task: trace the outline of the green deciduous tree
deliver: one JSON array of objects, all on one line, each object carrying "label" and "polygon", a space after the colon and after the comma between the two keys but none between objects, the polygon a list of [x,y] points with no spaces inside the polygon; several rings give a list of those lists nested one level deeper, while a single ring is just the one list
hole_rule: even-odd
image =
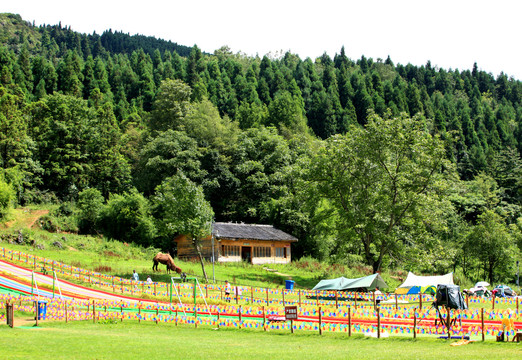
[{"label": "green deciduous tree", "polygon": [[512,232],[501,217],[491,210],[487,210],[478,217],[478,223],[473,228],[469,235],[465,248],[468,252],[475,255],[480,262],[485,275],[487,275],[489,282],[492,283],[500,278],[505,278],[510,275],[510,270],[513,269],[514,263],[519,250],[516,246],[515,240],[519,235],[513,236]]},{"label": "green deciduous tree", "polygon": [[4,218],[9,212],[13,205],[15,198],[16,193],[13,189],[11,185],[7,183],[4,179],[3,173],[0,170],[0,220],[4,219]]},{"label": "green deciduous tree", "polygon": [[156,137],[148,139],[146,144],[141,151],[139,156],[140,160],[137,167],[136,181],[139,189],[147,194],[151,194],[156,186],[158,186],[163,180],[176,174],[180,170],[193,181],[201,179],[203,175],[200,162],[201,154],[196,141],[188,136],[185,132],[169,130],[161,133]]},{"label": "green deciduous tree", "polygon": [[150,205],[147,199],[135,189],[122,194],[112,194],[102,211],[100,217],[100,227],[104,234],[111,238],[127,242],[133,242],[141,245],[148,246],[153,245],[157,232],[153,218],[151,214]]},{"label": "green deciduous tree", "polygon": [[158,226],[161,236],[171,241],[176,235],[185,235],[192,240],[193,245],[198,254],[206,281],[208,281],[201,252],[201,241],[211,233],[211,229],[214,213],[210,204],[205,198],[202,188],[191,181],[181,173],[172,177],[168,178],[157,187],[153,198],[155,215],[158,222]]},{"label": "green deciduous tree", "polygon": [[182,121],[189,111],[190,107],[190,102],[191,88],[180,80],[169,80],[162,81],[159,92],[153,105],[153,109],[150,115],[150,126],[151,130],[160,131],[164,131],[168,129],[179,130]]},{"label": "green deciduous tree", "polygon": [[339,217],[339,228],[345,229],[343,236],[339,241],[350,242],[358,242],[367,263],[376,272],[382,267],[384,257],[394,251],[394,247],[400,244],[399,228],[406,218],[413,214],[423,194],[427,192],[441,166],[444,156],[444,148],[441,140],[427,132],[424,123],[418,118],[413,119],[403,115],[393,118],[387,115],[384,119],[372,113],[365,128],[353,126],[346,136],[335,136],[328,139],[316,158],[312,161],[311,176],[318,184],[318,191],[331,200]]},{"label": "green deciduous tree", "polygon": [[103,207],[104,203],[104,198],[99,190],[92,188],[87,189],[79,193],[78,199],[77,206],[79,210],[79,227],[81,232],[87,233],[91,233],[96,230]]}]

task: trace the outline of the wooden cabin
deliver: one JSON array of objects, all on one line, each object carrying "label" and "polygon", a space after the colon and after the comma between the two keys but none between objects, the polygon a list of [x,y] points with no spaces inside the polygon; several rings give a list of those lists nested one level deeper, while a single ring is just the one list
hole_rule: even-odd
[{"label": "wooden cabin", "polygon": [[[212,260],[212,244],[214,244],[214,257],[217,262],[239,262],[243,261],[253,264],[289,263],[291,260],[291,243],[298,241],[295,237],[269,225],[246,224],[240,223],[226,223],[218,222],[213,224],[212,236],[202,241],[201,248],[202,256],[208,260]],[[182,258],[197,258],[197,253],[192,244],[192,240],[183,235],[174,239],[177,247],[176,256]]]}]

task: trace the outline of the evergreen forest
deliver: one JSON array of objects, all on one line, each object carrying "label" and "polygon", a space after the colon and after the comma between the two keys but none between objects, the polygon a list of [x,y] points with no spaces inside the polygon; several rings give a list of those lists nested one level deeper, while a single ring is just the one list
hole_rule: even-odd
[{"label": "evergreen forest", "polygon": [[0,14],[0,218],[8,218],[10,208],[32,204],[59,204],[57,212],[72,219],[64,230],[87,234],[101,234],[112,239],[167,249],[175,234],[192,234],[195,242],[208,234],[212,220],[271,224],[299,238],[292,255],[363,267],[372,272],[395,268],[430,274],[454,271],[470,280],[514,281],[522,246],[522,82],[504,73],[495,77],[471,63],[472,70],[441,69],[428,62],[422,66],[395,64],[391,59],[347,58],[344,47],[332,58],[326,54],[314,59],[302,59],[290,52],[252,57],[222,47],[211,54],[169,41],[107,30],[102,34],[82,34],[60,24],[36,26],[13,14]]}]

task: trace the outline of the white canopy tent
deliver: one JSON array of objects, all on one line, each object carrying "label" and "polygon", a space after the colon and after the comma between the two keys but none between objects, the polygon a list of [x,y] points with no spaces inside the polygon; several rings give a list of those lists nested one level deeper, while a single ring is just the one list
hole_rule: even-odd
[{"label": "white canopy tent", "polygon": [[453,273],[449,273],[444,275],[428,276],[419,276],[409,272],[407,277],[403,284],[398,287],[395,292],[399,294],[404,294],[409,292],[411,288],[418,287],[420,291],[420,289],[429,287],[430,286],[434,286],[435,288],[440,284],[447,284],[454,285],[453,277]]}]

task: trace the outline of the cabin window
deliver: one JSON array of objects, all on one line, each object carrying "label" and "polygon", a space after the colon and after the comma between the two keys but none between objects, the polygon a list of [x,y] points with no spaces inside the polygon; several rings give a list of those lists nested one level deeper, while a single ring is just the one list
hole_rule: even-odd
[{"label": "cabin window", "polygon": [[276,257],[286,258],[286,248],[275,248],[276,252]]},{"label": "cabin window", "polygon": [[271,257],[271,248],[269,247],[254,247],[254,257],[258,257],[263,258]]},{"label": "cabin window", "polygon": [[231,245],[222,245],[222,256],[239,256],[240,252],[240,248],[239,246]]}]

